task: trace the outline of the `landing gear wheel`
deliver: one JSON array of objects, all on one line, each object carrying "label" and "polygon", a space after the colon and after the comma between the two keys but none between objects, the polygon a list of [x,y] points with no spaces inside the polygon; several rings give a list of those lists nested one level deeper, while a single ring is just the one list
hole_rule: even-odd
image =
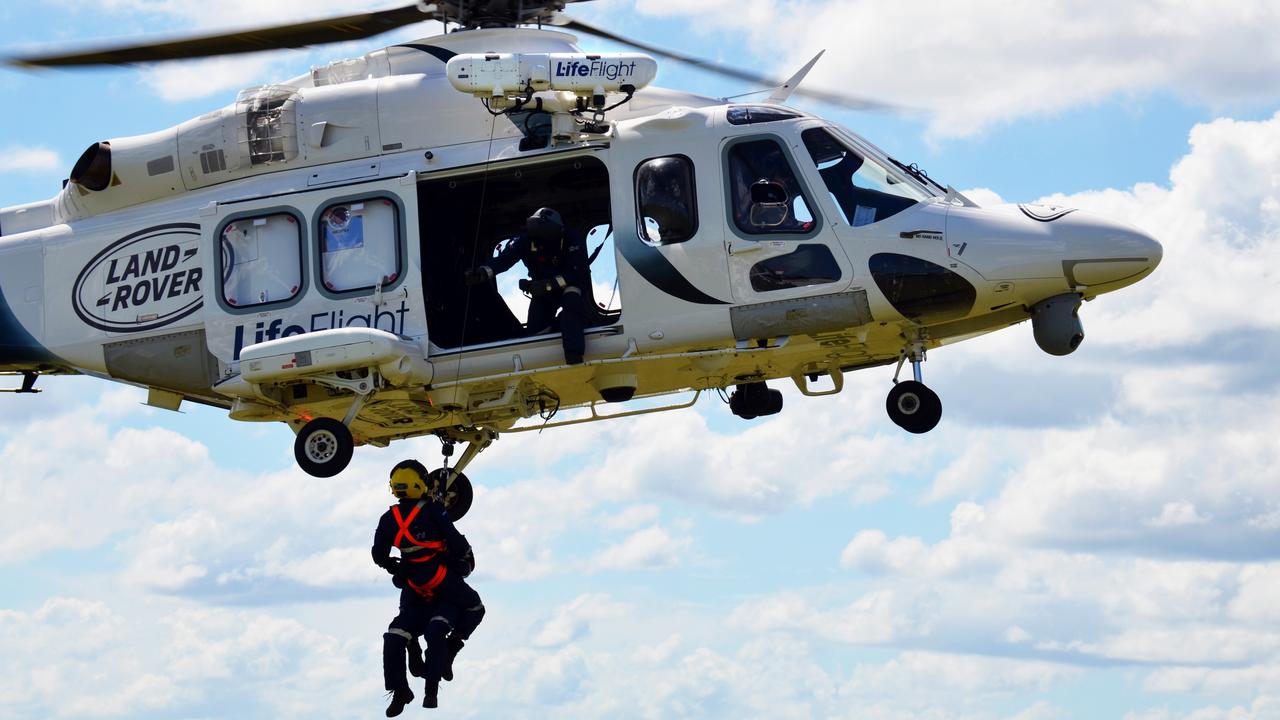
[{"label": "landing gear wheel", "polygon": [[886,410],[894,423],[911,433],[922,434],[931,431],[940,421],[942,410],[942,404],[937,394],[920,382],[909,380],[896,383],[889,393],[886,402]]},{"label": "landing gear wheel", "polygon": [[[446,511],[452,521],[456,522],[466,515],[472,505],[473,497],[473,487],[466,475],[458,472],[453,482],[449,487],[444,499],[444,503]],[[446,482],[450,471],[442,468],[432,471],[428,476],[428,487],[437,487]]]},{"label": "landing gear wheel", "polygon": [[341,421],[330,418],[316,418],[304,425],[297,435],[294,446],[295,459],[300,467],[311,476],[324,478],[335,476],[347,467],[353,455],[354,443],[351,432]]}]

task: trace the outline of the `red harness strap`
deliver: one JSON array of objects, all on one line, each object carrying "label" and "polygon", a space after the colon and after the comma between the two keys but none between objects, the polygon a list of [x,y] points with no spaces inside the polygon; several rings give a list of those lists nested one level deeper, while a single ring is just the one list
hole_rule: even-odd
[{"label": "red harness strap", "polygon": [[[429,562],[439,553],[445,550],[445,543],[441,541],[420,541],[413,537],[410,531],[410,525],[423,507],[423,503],[418,503],[406,518],[402,516],[398,505],[390,507],[399,530],[392,544],[397,547],[408,562],[417,563]],[[416,554],[412,557],[408,557],[405,553],[416,553],[419,549],[427,551],[420,557]],[[407,540],[412,547],[406,547],[402,544],[401,540]]]},{"label": "red harness strap", "polygon": [[416,592],[422,596],[425,600],[432,600],[434,596],[434,591],[444,580],[447,574],[447,569],[445,565],[441,564],[432,578],[426,583],[422,585],[415,584],[410,580],[406,580],[407,584]]}]

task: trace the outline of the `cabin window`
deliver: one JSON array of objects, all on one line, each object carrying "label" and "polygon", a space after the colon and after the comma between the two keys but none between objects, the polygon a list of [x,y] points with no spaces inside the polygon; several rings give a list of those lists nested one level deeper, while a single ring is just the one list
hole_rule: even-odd
[{"label": "cabin window", "polygon": [[767,292],[835,282],[840,279],[841,273],[838,263],[827,246],[821,244],[801,245],[790,253],[769,258],[752,266],[749,273],[752,289],[758,292]]},{"label": "cabin window", "polygon": [[685,156],[668,156],[646,160],[637,167],[635,178],[637,205],[638,231],[642,239],[652,245],[667,245],[687,241],[696,234],[698,226],[693,162]]},{"label": "cabin window", "polygon": [[221,231],[221,274],[224,300],[229,306],[242,308],[288,301],[298,295],[302,282],[302,239],[301,224],[295,216],[289,213],[276,213],[268,215],[240,218],[227,223]]},{"label": "cabin window", "polygon": [[815,221],[799,181],[780,144],[772,139],[761,139],[736,143],[728,150],[729,177],[732,211],[737,228],[746,234],[807,234],[815,230]]},{"label": "cabin window", "polygon": [[825,128],[812,128],[801,133],[806,147],[846,224],[853,227],[868,225],[888,218],[929,197],[907,182],[903,181],[871,158],[865,158],[847,147]]},{"label": "cabin window", "polygon": [[389,198],[376,197],[330,205],[320,215],[318,232],[320,247],[321,277],[325,290],[336,293],[372,289],[381,285],[390,285],[398,279],[402,270],[399,209]]},{"label": "cabin window", "polygon": [[[443,349],[512,342],[546,333],[545,327],[527,328],[530,300],[518,283],[528,276],[524,263],[518,262],[492,280],[468,285],[464,277],[467,271],[492,262],[502,249],[525,230],[527,217],[543,206],[559,212],[575,246],[582,242],[586,253],[597,257],[589,265],[589,278],[582,289],[586,329],[598,328],[618,322],[621,312],[615,303],[618,295],[613,266],[612,223],[609,176],[605,165],[593,156],[582,155],[543,162],[491,167],[486,171],[425,179],[418,184],[419,221],[428,322],[432,343]],[[552,322],[550,334],[559,334],[558,317]]]}]

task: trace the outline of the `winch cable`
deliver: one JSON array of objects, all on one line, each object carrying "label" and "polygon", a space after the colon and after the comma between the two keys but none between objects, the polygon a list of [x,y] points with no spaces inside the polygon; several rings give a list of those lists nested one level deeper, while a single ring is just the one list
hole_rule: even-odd
[{"label": "winch cable", "polygon": [[[483,171],[479,202],[477,209],[471,256],[469,264],[467,269],[474,269],[477,257],[487,191],[487,186],[492,160],[492,148],[496,131],[497,116],[492,116],[490,132],[486,153],[486,158]],[[469,321],[469,313],[471,294],[478,286],[466,286],[462,324],[455,368],[454,387],[458,387],[460,379],[462,359],[466,345],[466,334]],[[448,454],[444,460],[444,468],[448,469]],[[451,475],[448,480],[452,479]]]}]

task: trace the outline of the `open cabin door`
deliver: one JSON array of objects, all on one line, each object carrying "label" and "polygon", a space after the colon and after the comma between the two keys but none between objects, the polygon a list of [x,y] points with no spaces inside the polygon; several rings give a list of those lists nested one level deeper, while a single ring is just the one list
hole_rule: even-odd
[{"label": "open cabin door", "polygon": [[[427,310],[434,346],[442,353],[543,342],[559,334],[558,320],[548,329],[526,327],[530,303],[518,282],[529,275],[523,259],[489,281],[470,285],[465,280],[468,271],[495,264],[497,256],[525,229],[528,217],[543,206],[557,211],[566,227],[564,245],[545,254],[567,256],[574,252],[608,251],[605,241],[611,235],[610,182],[605,150],[588,150],[499,163],[426,176],[418,186]],[[620,312],[611,306],[613,269],[609,260],[589,264],[586,287],[582,287],[588,336],[613,332],[607,328],[619,321]]]},{"label": "open cabin door", "polygon": [[204,248],[205,306],[209,351],[222,362],[225,377],[237,373],[239,356],[245,347],[272,339],[347,327],[372,327],[425,343],[427,330],[423,306],[415,176],[403,177],[210,206],[201,211],[201,243]]}]

